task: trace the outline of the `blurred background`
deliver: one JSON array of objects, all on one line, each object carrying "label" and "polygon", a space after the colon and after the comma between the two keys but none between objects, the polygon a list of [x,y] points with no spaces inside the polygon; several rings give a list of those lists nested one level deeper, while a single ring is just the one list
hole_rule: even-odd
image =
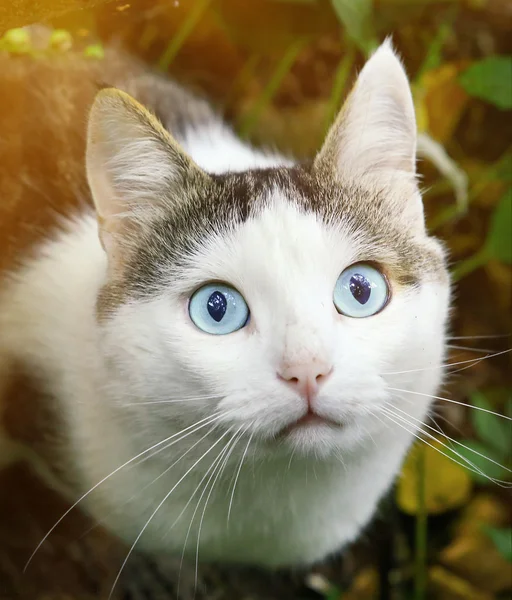
[{"label": "blurred background", "polygon": [[[486,600],[512,598],[512,547],[510,478],[512,433],[512,363],[511,359],[512,331],[512,2],[508,0],[82,0],[3,0],[0,6],[0,52],[49,56],[75,51],[101,62],[106,44],[120,44],[151,65],[209,97],[243,137],[258,145],[273,147],[300,158],[313,155],[367,56],[384,37],[391,34],[412,81],[419,128],[419,164],[429,229],[449,246],[455,293],[447,381],[436,403],[434,418],[410,454],[395,488],[383,503],[374,525],[346,555],[301,576],[268,577],[248,573],[244,592],[230,587],[212,595],[212,599],[264,598],[270,600],[293,598],[423,600]],[[44,23],[45,29],[25,26]]]}]

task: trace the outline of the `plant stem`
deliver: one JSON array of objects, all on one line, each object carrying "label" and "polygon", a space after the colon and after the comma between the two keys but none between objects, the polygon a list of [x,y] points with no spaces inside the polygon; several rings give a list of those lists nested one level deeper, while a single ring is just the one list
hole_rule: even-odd
[{"label": "plant stem", "polygon": [[267,84],[249,112],[242,121],[238,130],[240,137],[245,138],[249,136],[257,122],[260,115],[264,108],[269,104],[279,88],[284,78],[292,67],[300,51],[306,43],[306,38],[300,38],[289,47],[281,59]]},{"label": "plant stem", "polygon": [[340,62],[336,70],[328,107],[326,112],[325,133],[328,131],[335,117],[339,110],[343,93],[345,89],[349,74],[354,62],[355,57],[355,53],[353,49],[351,49]]},{"label": "plant stem", "polygon": [[486,245],[485,245],[474,254],[462,262],[452,270],[452,281],[456,282],[469,274],[486,263],[489,258]]},{"label": "plant stem", "polygon": [[425,450],[423,445],[418,445],[417,450],[417,492],[418,506],[416,518],[415,543],[415,600],[424,600],[426,591],[427,551],[427,544],[428,528],[425,498],[426,464],[425,466]]},{"label": "plant stem", "polygon": [[169,67],[186,40],[191,33],[212,0],[196,0],[195,4],[183,22],[181,26],[171,40],[165,51],[160,58],[158,63],[159,69],[166,71]]}]

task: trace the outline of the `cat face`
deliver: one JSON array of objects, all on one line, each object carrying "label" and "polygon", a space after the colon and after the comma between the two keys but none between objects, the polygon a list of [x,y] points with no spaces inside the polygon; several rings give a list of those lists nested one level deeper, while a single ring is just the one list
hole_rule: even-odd
[{"label": "cat face", "polygon": [[383,46],[366,65],[347,103],[315,160],[309,165],[212,176],[202,171],[146,111],[120,92],[102,92],[92,109],[88,150],[88,176],[99,214],[101,240],[108,255],[109,279],[99,298],[98,313],[109,379],[121,404],[132,405],[151,422],[179,424],[185,427],[209,417],[221,427],[249,435],[264,453],[297,452],[324,455],[354,448],[384,428],[378,409],[398,400],[396,389],[419,393],[408,413],[421,420],[438,383],[443,344],[448,298],[448,283],[442,250],[425,232],[420,195],[414,177],[415,129],[411,97],[404,72],[388,44]]},{"label": "cat face", "polygon": [[[242,427],[270,448],[275,446],[327,452],[356,444],[382,425],[372,414],[393,396],[388,387],[430,390],[437,382],[438,370],[392,376],[386,374],[440,364],[446,301],[446,285],[439,267],[441,259],[437,244],[388,228],[388,244],[365,233],[363,223],[353,224],[348,218],[326,223],[325,217],[300,205],[290,191],[274,186],[256,203],[260,206],[245,220],[206,237],[182,262],[161,275],[160,285],[140,278],[142,292],[117,308],[104,324],[110,354],[121,368],[113,374],[127,383],[129,401],[141,400],[148,412],[189,425],[210,414],[223,414],[219,422],[234,428]],[[365,306],[353,297],[365,293],[365,280],[370,282],[370,297]],[[340,294],[339,289],[344,272],[354,273]],[[420,398],[415,401],[420,413],[424,412],[427,402]],[[364,280],[352,294],[350,280]],[[140,269],[157,268],[141,258]],[[163,240],[153,239],[154,251]],[[308,415],[308,422],[293,425]]]}]

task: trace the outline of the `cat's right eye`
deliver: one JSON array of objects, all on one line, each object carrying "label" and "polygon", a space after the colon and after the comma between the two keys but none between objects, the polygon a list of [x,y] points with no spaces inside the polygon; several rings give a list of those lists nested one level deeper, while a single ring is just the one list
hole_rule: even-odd
[{"label": "cat's right eye", "polygon": [[249,319],[249,310],[247,304],[241,294],[233,288],[224,284],[207,284],[196,291],[192,296],[189,303],[189,314],[192,321],[199,329],[207,333],[217,335],[224,335],[235,332],[245,326]]},{"label": "cat's right eye", "polygon": [[385,276],[376,268],[368,264],[360,263],[346,268],[338,279],[334,292],[334,303],[338,311],[345,316],[356,318],[363,318],[371,316],[381,311],[389,300],[389,288]]}]

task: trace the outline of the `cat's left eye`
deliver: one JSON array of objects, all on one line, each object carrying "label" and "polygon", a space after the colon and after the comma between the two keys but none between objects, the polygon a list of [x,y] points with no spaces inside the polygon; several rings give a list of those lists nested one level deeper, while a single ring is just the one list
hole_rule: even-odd
[{"label": "cat's left eye", "polygon": [[337,309],[341,314],[351,317],[362,318],[371,316],[379,312],[387,304],[389,296],[389,287],[383,274],[376,268],[367,264],[360,263],[351,266],[344,270],[337,280],[334,292],[334,302]]},{"label": "cat's left eye", "polygon": [[207,284],[196,291],[192,296],[189,303],[189,314],[192,321],[198,328],[207,333],[219,335],[224,335],[235,332],[247,324],[249,317],[249,310],[247,304],[242,296],[236,289],[224,284]]}]

